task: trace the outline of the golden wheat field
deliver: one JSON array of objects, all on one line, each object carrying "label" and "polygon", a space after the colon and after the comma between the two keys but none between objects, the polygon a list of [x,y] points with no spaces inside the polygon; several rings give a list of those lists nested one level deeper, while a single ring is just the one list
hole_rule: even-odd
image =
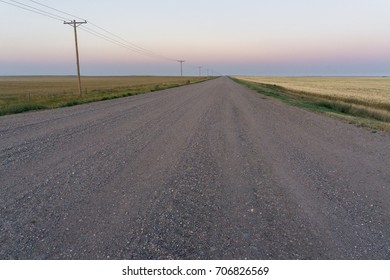
[{"label": "golden wheat field", "polygon": [[[68,94],[77,94],[78,90],[77,78],[72,76],[0,76],[0,98],[3,98],[7,96],[19,96],[31,94],[32,95],[57,94],[59,95]],[[188,78],[184,77],[169,77],[147,76],[86,76],[82,78],[82,83],[83,93],[95,90],[113,89],[141,87],[166,84],[181,84],[185,81],[189,80],[194,81],[202,79],[195,77]]]},{"label": "golden wheat field", "polygon": [[82,96],[79,95],[78,90],[77,78],[73,76],[4,76],[0,78],[0,115],[16,113],[32,110],[69,106],[96,101],[122,97],[133,95],[174,87],[208,79],[204,77],[174,77],[142,76],[120,76],[98,77],[86,76],[82,77]]},{"label": "golden wheat field", "polygon": [[259,77],[247,76],[245,77],[236,77],[242,80],[250,81],[260,83],[277,85],[291,90],[331,98],[329,99],[361,104],[380,109],[386,109],[390,110],[390,77]]}]

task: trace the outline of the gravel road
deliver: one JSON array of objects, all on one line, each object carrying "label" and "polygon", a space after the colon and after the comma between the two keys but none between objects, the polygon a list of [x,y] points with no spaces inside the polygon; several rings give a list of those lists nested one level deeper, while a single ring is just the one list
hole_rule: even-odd
[{"label": "gravel road", "polygon": [[223,77],[208,82],[137,96],[67,108],[0,117],[0,259],[390,259],[390,134],[377,133],[321,115],[286,105],[245,88]]}]

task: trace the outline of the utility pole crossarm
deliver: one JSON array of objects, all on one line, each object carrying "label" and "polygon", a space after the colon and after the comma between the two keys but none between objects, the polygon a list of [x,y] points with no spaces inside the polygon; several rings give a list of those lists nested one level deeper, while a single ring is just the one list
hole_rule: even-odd
[{"label": "utility pole crossarm", "polygon": [[77,22],[76,20],[72,20],[74,21],[66,22],[64,20],[64,24],[72,25],[74,29],[75,42],[76,54],[77,69],[78,79],[79,94],[80,96],[82,95],[81,80],[80,70],[79,55],[78,47],[77,32],[77,27],[81,25],[82,24],[86,24],[87,22],[88,21]]},{"label": "utility pole crossarm", "polygon": [[85,21],[80,21],[80,22],[73,20],[74,21],[70,21],[68,22],[64,21],[64,24],[75,25],[76,23],[76,27],[77,27],[82,24],[86,24],[88,22],[84,20]]}]

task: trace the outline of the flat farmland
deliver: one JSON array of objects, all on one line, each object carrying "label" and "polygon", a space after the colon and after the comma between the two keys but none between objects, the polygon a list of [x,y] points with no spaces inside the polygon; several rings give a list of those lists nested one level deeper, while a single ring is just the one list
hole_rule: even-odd
[{"label": "flat farmland", "polygon": [[96,101],[110,99],[127,96],[179,86],[186,84],[198,82],[207,79],[203,77],[168,77],[146,76],[112,76],[106,77],[94,76],[82,77],[82,96],[79,96],[78,89],[77,78],[73,76],[4,76],[0,78],[0,115],[16,113],[32,110],[63,107]]},{"label": "flat farmland", "polygon": [[313,109],[325,110],[346,117],[351,117],[361,124],[371,126],[387,127],[390,120],[390,77],[259,77],[247,76],[245,77],[236,77],[241,80],[259,85],[268,85],[268,91],[278,91],[277,95],[281,95],[289,101],[301,103],[317,107]]}]

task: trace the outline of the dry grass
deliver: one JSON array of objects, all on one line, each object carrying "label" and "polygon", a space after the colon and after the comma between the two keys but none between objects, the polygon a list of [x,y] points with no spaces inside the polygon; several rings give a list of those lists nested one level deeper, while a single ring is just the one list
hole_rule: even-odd
[{"label": "dry grass", "polygon": [[[390,78],[386,77],[237,77],[238,79],[254,83],[258,85],[274,85],[282,95],[290,100],[296,101],[315,106],[319,108],[325,108],[343,115],[349,115],[356,119],[355,123],[366,124],[370,127],[388,127],[390,122]],[[382,122],[383,124],[375,122]]]},{"label": "dry grass", "polygon": [[78,96],[78,89],[77,78],[72,76],[20,76],[16,77],[0,77],[0,115],[15,113],[31,110],[69,106],[90,102],[115,98],[143,93],[173,87],[205,80],[205,78],[197,77],[166,77],[146,76],[142,77],[138,76],[102,77],[82,77],[82,82],[83,92],[82,96]]},{"label": "dry grass", "polygon": [[365,105],[379,109],[385,109],[390,111],[390,78],[386,77],[380,78],[382,77],[239,77],[239,79],[260,83],[277,85],[294,91],[328,98],[332,100],[338,100],[363,105]]}]

